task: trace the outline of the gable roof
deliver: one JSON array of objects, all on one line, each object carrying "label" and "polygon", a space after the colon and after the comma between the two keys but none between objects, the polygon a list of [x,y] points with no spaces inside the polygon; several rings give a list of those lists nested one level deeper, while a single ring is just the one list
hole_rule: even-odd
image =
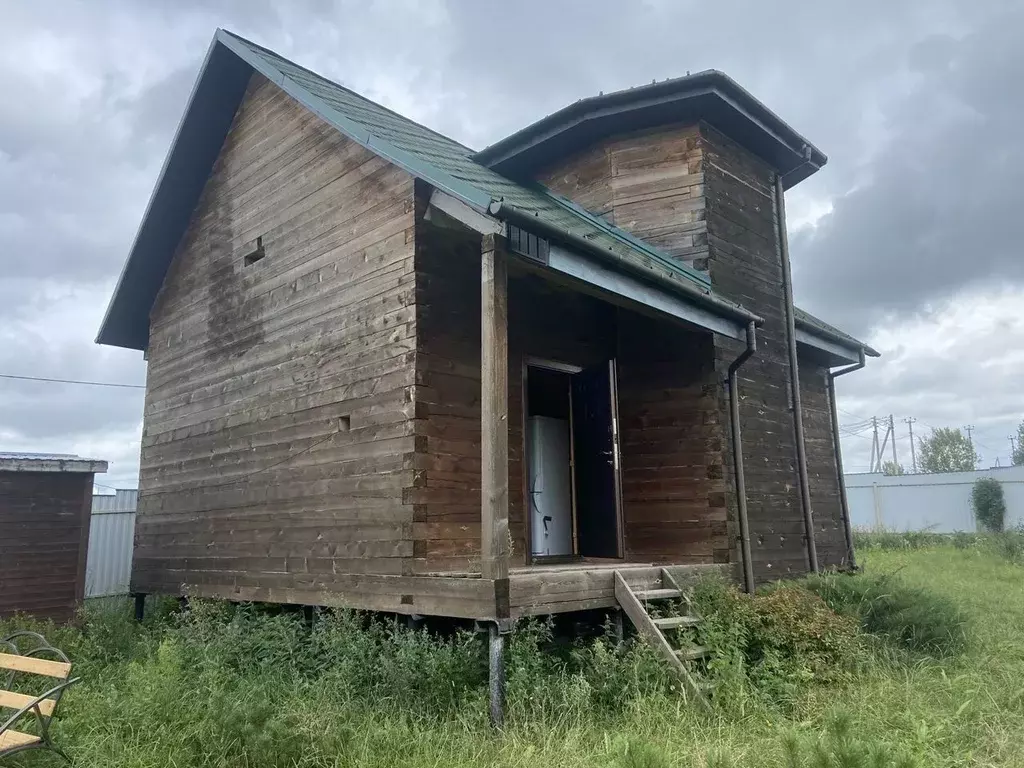
[{"label": "gable roof", "polygon": [[[675,261],[648,244],[537,185],[520,185],[474,161],[471,149],[229,32],[217,30],[97,337],[97,343],[144,349],[148,341],[148,314],[232,122],[252,73],[257,71],[340,132],[413,175],[450,194],[483,213],[496,202],[533,217],[550,229],[583,239],[622,263],[658,273],[663,279],[712,297],[708,276]],[[716,297],[723,305],[739,306]]]},{"label": "gable roof", "polygon": [[516,178],[524,177],[558,159],[578,151],[606,136],[673,123],[703,120],[718,128],[758,156],[779,172],[787,189],[816,172],[827,162],[827,157],[765,105],[724,73],[716,70],[706,70],[694,74],[582,99],[543,118],[477,153],[474,158],[487,166]]},{"label": "gable roof", "polygon": [[231,33],[217,29],[96,339],[100,343],[144,350],[148,343],[150,310],[225,139],[253,72],[258,72],[341,133],[410,173],[483,213],[515,214],[524,227],[534,223],[547,236],[562,236],[569,244],[583,245],[626,268],[638,270],[685,295],[710,304],[719,311],[751,321],[757,317],[738,305],[713,294],[708,276],[674,260],[651,245],[538,184],[519,184],[477,161],[471,149]]}]

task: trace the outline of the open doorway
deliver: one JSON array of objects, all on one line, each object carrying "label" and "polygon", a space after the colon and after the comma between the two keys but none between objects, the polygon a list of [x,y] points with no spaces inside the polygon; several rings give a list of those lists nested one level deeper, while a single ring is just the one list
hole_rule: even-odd
[{"label": "open doorway", "polygon": [[579,557],[622,558],[621,502],[615,369],[614,361],[587,369],[546,361],[528,361],[526,369],[526,413],[527,501],[532,559],[570,559]]}]

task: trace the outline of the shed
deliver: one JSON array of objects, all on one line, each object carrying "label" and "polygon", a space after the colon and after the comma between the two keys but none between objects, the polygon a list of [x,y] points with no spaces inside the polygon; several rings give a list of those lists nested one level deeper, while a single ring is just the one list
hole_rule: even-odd
[{"label": "shed", "polygon": [[617,606],[617,584],[653,590],[700,569],[725,569],[747,584],[851,563],[852,548],[843,499],[832,378],[861,366],[874,349],[793,306],[783,192],[822,167],[826,156],[726,75],[711,71],[579,102],[479,153],[234,34],[217,31],[100,330],[98,342],[139,350],[149,360],[132,591],[367,609],[477,619],[506,630],[518,617]]},{"label": "shed", "polygon": [[61,622],[72,619],[84,596],[94,474],[107,471],[107,462],[68,454],[0,453],[0,618],[24,613]]}]

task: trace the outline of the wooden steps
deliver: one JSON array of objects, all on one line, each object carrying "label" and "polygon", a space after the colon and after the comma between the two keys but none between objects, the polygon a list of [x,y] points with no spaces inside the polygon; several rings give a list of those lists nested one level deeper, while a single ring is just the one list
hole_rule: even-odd
[{"label": "wooden steps", "polygon": [[659,589],[644,590],[634,592],[635,596],[642,601],[648,601],[666,599],[682,598],[682,591],[672,588],[661,588]]},{"label": "wooden steps", "polygon": [[676,650],[675,652],[677,657],[685,661],[701,659],[710,655],[710,650],[701,646],[694,646],[689,648]]},{"label": "wooden steps", "polygon": [[658,628],[663,630],[684,627],[690,627],[694,626],[700,622],[700,618],[690,615],[683,615],[679,616],[657,618],[651,619]]},{"label": "wooden steps", "polygon": [[[665,634],[665,630],[669,630],[694,627],[701,619],[694,615],[686,596],[667,570],[661,568],[661,587],[633,591],[622,571],[615,571],[615,596],[620,606],[642,636],[669,665],[679,678],[688,696],[709,713],[711,708],[707,695],[710,689],[708,685],[699,683],[695,678],[690,667],[691,662],[706,658],[710,655],[709,649],[695,645],[676,649]],[[648,603],[655,601],[679,600],[683,601],[682,608],[667,602],[666,607],[676,607],[676,616],[652,617],[648,610]]]}]

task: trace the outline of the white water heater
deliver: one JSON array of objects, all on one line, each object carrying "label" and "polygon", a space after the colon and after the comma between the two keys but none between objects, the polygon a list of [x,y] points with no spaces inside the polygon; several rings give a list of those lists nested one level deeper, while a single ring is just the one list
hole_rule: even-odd
[{"label": "white water heater", "polygon": [[570,421],[542,416],[531,416],[528,421],[529,491],[529,512],[531,516],[531,550],[535,557],[572,555],[572,506],[570,434]]}]

